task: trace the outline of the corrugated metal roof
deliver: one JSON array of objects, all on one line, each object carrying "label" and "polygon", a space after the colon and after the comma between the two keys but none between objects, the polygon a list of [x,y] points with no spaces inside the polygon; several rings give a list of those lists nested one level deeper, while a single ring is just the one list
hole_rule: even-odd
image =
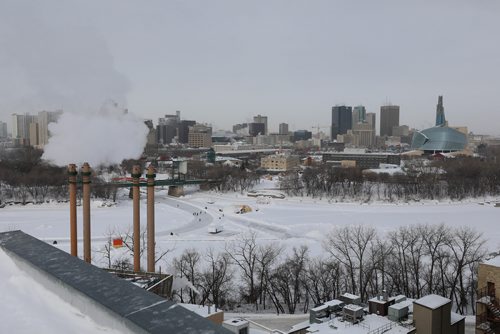
[{"label": "corrugated metal roof", "polygon": [[33,266],[90,298],[119,316],[150,333],[177,333],[181,334],[206,333],[232,333],[227,330],[196,314],[165,299],[118,278],[65,252],[20,231],[0,232],[0,246],[8,252],[13,253]]}]

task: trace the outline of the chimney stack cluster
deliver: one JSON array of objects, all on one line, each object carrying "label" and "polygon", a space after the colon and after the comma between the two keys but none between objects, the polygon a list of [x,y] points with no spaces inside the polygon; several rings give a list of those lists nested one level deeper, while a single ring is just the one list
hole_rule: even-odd
[{"label": "chimney stack cluster", "polygon": [[[146,176],[147,182],[147,272],[155,272],[155,228],[154,201],[155,171],[153,166],[149,166]],[[91,263],[91,230],[90,207],[90,195],[91,169],[88,163],[84,163],[81,169],[83,220],[83,256],[85,262]],[[133,216],[133,240],[134,262],[134,271],[139,273],[140,269],[140,185],[141,169],[139,165],[134,165],[132,172]],[[78,256],[77,237],[77,219],[76,200],[77,196],[78,174],[75,164],[69,164],[68,169],[69,197],[70,201],[70,250],[72,256]]]}]

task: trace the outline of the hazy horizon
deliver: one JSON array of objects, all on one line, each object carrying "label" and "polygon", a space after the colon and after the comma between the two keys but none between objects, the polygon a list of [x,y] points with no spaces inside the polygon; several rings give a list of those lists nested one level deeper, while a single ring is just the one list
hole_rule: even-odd
[{"label": "hazy horizon", "polygon": [[311,1],[286,0],[245,2],[233,0],[195,1],[86,1],[34,1],[3,0],[0,7],[0,120],[7,122],[11,132],[11,113],[35,113],[41,110],[61,109],[82,113],[95,113],[105,101],[114,100],[139,117],[156,119],[180,109],[182,118],[211,123],[215,128],[230,129],[233,124],[250,121],[257,114],[268,115],[270,131],[276,131],[279,123],[286,122],[293,129],[309,129],[315,125],[330,126],[331,107],[338,104],[366,106],[368,112],[376,112],[378,123],[380,106],[388,102],[401,106],[400,123],[420,129],[433,126],[438,95],[443,95],[446,116],[451,126],[467,126],[472,132],[500,135],[500,102],[497,96],[500,85],[500,45],[494,42],[500,29],[500,2],[492,0],[399,1],[395,0],[367,1],[350,0],[334,1],[325,0]]}]

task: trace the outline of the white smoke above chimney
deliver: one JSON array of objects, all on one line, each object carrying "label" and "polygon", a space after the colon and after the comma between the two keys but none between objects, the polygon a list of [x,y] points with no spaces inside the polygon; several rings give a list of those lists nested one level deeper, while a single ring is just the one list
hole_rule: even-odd
[{"label": "white smoke above chimney", "polygon": [[134,159],[139,158],[146,144],[148,129],[143,120],[121,108],[120,109],[116,103],[112,102],[107,104],[98,112],[77,113],[65,112],[57,122],[49,125],[51,136],[44,150],[43,158],[57,165],[63,166],[73,162],[79,164],[86,161],[92,166],[115,164],[121,163],[123,159]]}]

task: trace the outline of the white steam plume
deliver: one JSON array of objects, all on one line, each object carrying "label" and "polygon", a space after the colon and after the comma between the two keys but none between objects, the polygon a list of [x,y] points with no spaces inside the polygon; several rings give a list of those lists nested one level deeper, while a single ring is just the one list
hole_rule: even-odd
[{"label": "white steam plume", "polygon": [[79,163],[87,162],[92,166],[105,165],[121,163],[123,159],[139,158],[146,144],[148,129],[142,120],[133,115],[115,108],[107,108],[97,113],[63,113],[57,123],[48,124],[51,135],[49,142],[45,147],[43,158],[57,165],[66,165],[70,163]]}]

